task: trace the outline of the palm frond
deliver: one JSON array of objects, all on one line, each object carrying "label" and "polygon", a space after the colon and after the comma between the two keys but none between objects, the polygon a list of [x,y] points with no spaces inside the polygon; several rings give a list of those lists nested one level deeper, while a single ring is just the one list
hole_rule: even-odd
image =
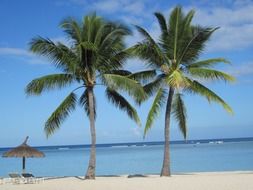
[{"label": "palm frond", "polygon": [[155,40],[154,40],[148,32],[143,28],[137,25],[135,25],[135,26],[137,30],[144,38],[144,40],[150,42],[150,44],[156,44]]},{"label": "palm frond", "polygon": [[230,64],[228,63],[231,63],[227,60],[223,58],[216,58],[212,59],[209,59],[205,60],[192,63],[186,66],[188,68],[201,68],[199,67],[204,68],[202,67],[207,68],[212,67],[220,63]]},{"label": "palm frond", "polygon": [[56,88],[60,89],[69,85],[75,80],[73,76],[74,75],[68,74],[51,74],[53,75],[49,75],[38,78],[31,81],[26,87],[25,91],[27,95],[40,95],[43,91],[48,90],[56,89]]},{"label": "palm frond", "polygon": [[115,74],[125,76],[131,75],[133,73],[127,70],[119,69],[117,70],[112,70],[111,69],[110,74]]},{"label": "palm frond", "polygon": [[136,81],[125,76],[118,75],[114,74],[105,74],[103,75],[104,81],[103,81],[110,89],[117,90],[121,90],[125,91],[137,101],[135,102],[139,102],[147,97],[144,90],[140,84]]},{"label": "palm frond", "polygon": [[36,37],[31,40],[30,45],[30,49],[33,53],[47,57],[56,67],[61,69],[66,72],[74,72],[78,62],[78,58],[74,52],[68,47],[60,42],[56,43],[55,43],[49,39],[44,38],[40,37]]},{"label": "palm frond", "polygon": [[[100,45],[101,49],[104,49],[106,47],[110,47],[107,45],[114,44],[116,42],[119,46],[120,44],[121,46],[122,40],[124,36],[129,35],[131,34],[131,30],[129,28],[122,24],[116,24],[111,22],[107,22],[104,26],[104,31],[105,31],[103,36],[102,36]],[[117,42],[121,42],[121,43],[119,43]]]},{"label": "palm frond", "polygon": [[132,54],[133,55],[145,61],[145,62],[149,67],[156,68],[160,68],[160,66],[164,63],[166,58],[164,56],[161,51],[161,50],[158,45],[151,44],[150,42],[141,42],[131,47],[129,50]]},{"label": "palm frond", "polygon": [[218,27],[214,28],[205,28],[198,26],[192,26],[191,30],[191,34],[185,42],[184,49],[181,54],[179,58],[179,62],[181,62],[184,64],[191,63],[191,62],[196,60],[205,47],[206,42],[208,41],[212,34],[212,33],[218,29]]},{"label": "palm frond", "polygon": [[191,81],[189,78],[188,81],[190,85],[185,90],[189,92],[198,94],[204,96],[210,102],[212,101],[218,103],[223,106],[223,107],[228,113],[233,114],[233,110],[232,109],[225,101],[212,91],[206,87],[195,80]]},{"label": "palm frond", "polygon": [[178,52],[177,48],[179,35],[180,30],[179,29],[180,22],[182,15],[181,7],[179,6],[175,8],[172,12],[170,18],[170,23],[169,21],[170,27],[170,32],[173,36],[173,59],[176,60],[177,58],[177,50]]},{"label": "palm frond", "polygon": [[192,20],[195,14],[195,10],[190,10],[184,18],[183,21],[184,25],[183,23],[184,29],[183,33],[184,32],[189,32],[187,30],[190,28]]},{"label": "palm frond", "polygon": [[190,10],[187,14],[188,15],[184,15],[183,13],[180,14],[179,19],[179,25],[178,33],[177,50],[177,60],[179,65],[180,63],[180,54],[181,56],[184,52],[185,47],[189,44],[187,44],[191,38],[191,34],[192,28],[191,23],[195,12],[194,10]]},{"label": "palm frond", "polygon": [[88,50],[95,52],[99,51],[98,50],[98,46],[97,48],[96,44],[93,43],[88,41],[83,41],[85,42],[81,42],[80,45],[83,49]]},{"label": "palm frond", "polygon": [[163,63],[164,63],[165,59],[164,55],[158,43],[155,42],[155,41],[147,31],[143,28],[139,26],[136,26],[136,27],[138,31],[144,38],[145,39],[141,42],[128,49],[128,51],[132,53],[133,55],[137,56],[142,59],[146,60],[151,65],[160,67]]},{"label": "palm frond", "polygon": [[178,123],[180,129],[185,139],[186,139],[187,133],[186,119],[187,117],[186,110],[182,97],[183,96],[179,93],[178,93],[174,95],[172,107],[172,113],[175,119]]},{"label": "palm frond", "polygon": [[162,87],[161,85],[163,84],[165,76],[166,76],[165,74],[161,74],[159,75],[151,82],[143,86],[145,93],[149,95],[147,96],[153,96],[153,94],[157,92],[158,89]]},{"label": "palm frond", "polygon": [[69,39],[74,40],[74,42],[76,45],[81,43],[82,42],[82,38],[81,31],[82,31],[81,24],[77,21],[74,19],[70,17],[69,17],[65,19],[61,22],[60,27],[64,29],[64,31],[67,35]]},{"label": "palm frond", "polygon": [[193,67],[188,68],[188,70],[192,76],[197,77],[202,79],[213,80],[221,80],[231,82],[235,80],[236,79],[232,76],[223,72],[211,69],[205,68]]},{"label": "palm frond", "polygon": [[[102,73],[111,73],[112,71],[115,72],[115,70],[122,70],[122,68],[126,60],[129,56],[129,54],[128,53],[124,51],[119,51],[121,52],[111,53],[112,54],[105,52],[100,55],[98,60],[97,60],[95,65],[98,71]],[[131,74],[130,72],[129,74]]]},{"label": "palm frond", "polygon": [[[96,15],[96,13],[93,13],[87,16],[84,16],[82,22],[82,32],[81,30],[82,41],[91,42],[95,42],[100,40],[104,30],[105,22],[103,18]],[[95,43],[93,43],[97,45],[99,44]]]},{"label": "palm frond", "polygon": [[59,106],[51,115],[46,122],[44,130],[47,136],[48,137],[53,134],[56,130],[60,128],[60,126],[65,119],[69,116],[70,112],[71,112],[75,109],[76,101],[76,96],[73,92],[69,94]]},{"label": "palm frond", "polygon": [[162,37],[161,35],[162,40],[166,40],[165,39],[168,34],[168,30],[166,20],[163,15],[164,14],[162,14],[158,12],[157,12],[155,13],[154,13],[159,23],[159,24],[161,31]]},{"label": "palm frond", "polygon": [[126,112],[130,118],[134,120],[140,127],[141,125],[141,124],[140,120],[136,111],[126,99],[116,91],[109,88],[107,88],[106,91],[106,95],[109,101],[119,108],[120,109]]},{"label": "palm frond", "polygon": [[155,97],[150,110],[148,114],[144,131],[144,138],[147,132],[152,126],[153,123],[155,119],[159,114],[162,107],[166,101],[166,97],[167,93],[163,88],[160,88],[157,92],[156,96]]},{"label": "palm frond", "polygon": [[146,70],[144,71],[136,72],[132,74],[128,75],[128,77],[135,80],[140,82],[144,82],[144,83],[149,80],[156,76],[156,70]]}]

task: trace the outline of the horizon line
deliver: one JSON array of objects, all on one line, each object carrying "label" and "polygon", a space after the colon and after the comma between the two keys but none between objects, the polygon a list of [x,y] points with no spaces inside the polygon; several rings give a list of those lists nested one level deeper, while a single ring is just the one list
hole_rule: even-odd
[{"label": "horizon line", "polygon": [[[199,139],[195,139],[177,140],[172,140],[169,142],[175,143],[184,144],[191,144],[190,140],[191,141],[194,141],[191,143],[195,143],[197,141],[207,142],[208,141],[217,141],[221,140],[229,142],[233,142],[233,140],[240,139],[243,141],[244,140],[249,140],[253,141],[253,136],[249,137],[241,137],[223,138],[215,138]],[[153,143],[156,145],[158,145],[164,142],[165,141],[137,141],[133,142],[123,142],[105,143],[101,143],[95,144],[99,146],[111,145],[118,145],[118,146],[127,144],[131,145],[140,144],[138,145],[144,144],[142,145]],[[39,148],[54,147],[75,146],[83,146],[88,147],[92,144],[64,144],[60,145],[49,145],[33,146],[31,147]],[[15,146],[13,147],[0,147],[0,151],[2,149],[11,149],[17,147]]]}]

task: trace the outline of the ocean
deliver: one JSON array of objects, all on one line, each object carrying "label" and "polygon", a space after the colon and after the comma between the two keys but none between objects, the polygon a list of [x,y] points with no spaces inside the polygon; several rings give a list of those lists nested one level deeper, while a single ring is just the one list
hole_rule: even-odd
[{"label": "ocean", "polygon": [[[171,169],[173,174],[179,173],[194,172],[230,171],[246,171],[253,170],[253,138],[242,138],[238,139],[210,139],[202,140],[180,141],[175,141],[171,143]],[[163,142],[140,142],[138,143],[129,143],[103,144],[97,145],[97,166],[96,175],[112,175],[135,174],[159,174],[161,168],[163,156]],[[89,145],[68,145],[60,146],[36,147],[46,154],[46,158],[28,158],[26,164],[27,172],[31,172],[37,176],[84,176],[87,167],[89,156]],[[22,158],[2,158],[2,154],[9,148],[2,148],[0,151],[0,176],[8,176],[8,173],[15,172],[21,173]]]}]

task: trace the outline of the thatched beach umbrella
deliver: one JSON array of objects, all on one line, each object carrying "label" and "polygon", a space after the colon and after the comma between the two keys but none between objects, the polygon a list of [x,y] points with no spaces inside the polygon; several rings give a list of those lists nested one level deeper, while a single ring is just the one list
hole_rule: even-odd
[{"label": "thatched beach umbrella", "polygon": [[25,171],[25,159],[29,157],[33,158],[36,157],[45,157],[44,153],[33,148],[28,145],[27,146],[27,141],[29,137],[27,136],[24,142],[19,146],[5,153],[4,153],[2,157],[21,157],[22,159],[23,166],[22,168],[24,173]]}]

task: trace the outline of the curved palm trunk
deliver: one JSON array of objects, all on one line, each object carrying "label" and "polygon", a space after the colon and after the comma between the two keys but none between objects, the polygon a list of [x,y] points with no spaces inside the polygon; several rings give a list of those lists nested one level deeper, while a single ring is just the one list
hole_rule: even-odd
[{"label": "curved palm trunk", "polygon": [[172,100],[174,92],[174,89],[172,88],[170,88],[168,97],[167,101],[165,117],[165,125],[164,134],[165,140],[164,151],[164,155],[163,164],[160,176],[169,176],[171,175],[170,166],[170,146],[169,142],[170,138],[170,118],[171,114]]},{"label": "curved palm trunk", "polygon": [[88,94],[89,112],[90,127],[91,139],[91,143],[90,156],[89,163],[85,177],[85,179],[95,179],[95,175],[96,159],[96,139],[95,122],[95,113],[94,96],[93,87],[89,87],[91,88],[88,88]]}]

